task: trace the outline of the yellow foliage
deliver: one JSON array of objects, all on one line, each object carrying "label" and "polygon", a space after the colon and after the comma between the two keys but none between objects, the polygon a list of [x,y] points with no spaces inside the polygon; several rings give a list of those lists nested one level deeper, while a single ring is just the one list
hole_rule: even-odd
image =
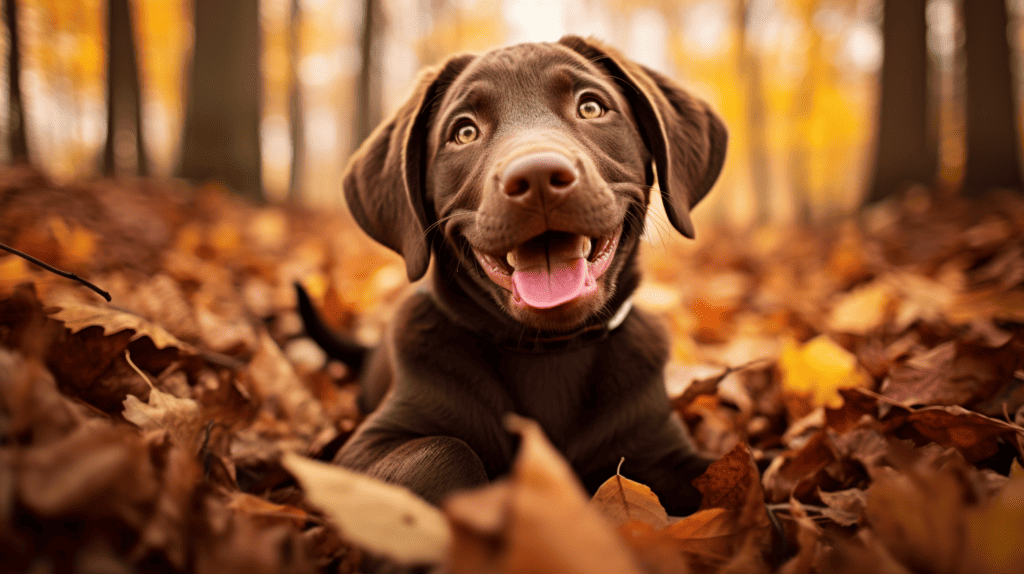
[{"label": "yellow foliage", "polygon": [[812,408],[822,406],[837,408],[842,405],[842,397],[838,394],[838,389],[865,386],[870,383],[870,377],[859,367],[856,357],[824,334],[801,345],[792,340],[787,340],[784,344],[779,366],[782,376],[782,389],[787,394],[808,399]]}]

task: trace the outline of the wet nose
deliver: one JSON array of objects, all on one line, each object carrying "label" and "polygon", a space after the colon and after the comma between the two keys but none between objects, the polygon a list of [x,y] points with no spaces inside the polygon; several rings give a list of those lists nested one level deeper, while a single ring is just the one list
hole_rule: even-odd
[{"label": "wet nose", "polygon": [[579,178],[578,173],[569,158],[562,154],[554,152],[538,152],[523,155],[510,162],[503,172],[500,183],[502,193],[510,200],[531,208],[550,209],[559,203],[575,189]]}]

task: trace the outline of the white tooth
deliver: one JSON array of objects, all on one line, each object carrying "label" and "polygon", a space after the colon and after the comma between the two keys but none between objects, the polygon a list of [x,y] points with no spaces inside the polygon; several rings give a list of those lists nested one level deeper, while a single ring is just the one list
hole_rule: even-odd
[{"label": "white tooth", "polygon": [[592,240],[588,237],[584,237],[584,240],[581,242],[580,247],[579,256],[584,258],[589,256],[591,250],[592,244]]},{"label": "white tooth", "polygon": [[512,251],[511,251],[506,254],[506,260],[509,265],[514,269],[516,268],[516,262],[514,254]]}]

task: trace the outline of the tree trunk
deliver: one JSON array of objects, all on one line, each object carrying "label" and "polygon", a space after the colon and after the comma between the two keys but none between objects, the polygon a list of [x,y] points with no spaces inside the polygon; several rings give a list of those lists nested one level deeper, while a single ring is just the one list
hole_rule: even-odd
[{"label": "tree trunk", "polygon": [[928,82],[928,61],[925,12],[927,0],[887,0],[884,4],[883,36],[884,48],[881,76],[881,92],[877,152],[874,174],[867,200],[872,203],[901,190],[911,183],[931,184],[934,180],[937,168],[937,108],[932,102]]},{"label": "tree trunk", "polygon": [[145,150],[141,106],[141,91],[136,47],[133,31],[131,8],[129,0],[108,0],[107,5],[107,133],[103,156],[103,174],[109,177],[118,173],[134,172],[140,175],[148,175],[148,163]]},{"label": "tree trunk", "polygon": [[997,187],[1024,190],[1020,157],[1021,143],[1015,107],[1018,100],[1014,96],[1010,49],[1008,38],[1008,16],[1005,0],[972,0],[964,2],[964,15],[966,70],[966,152],[963,189],[965,194],[978,195]]},{"label": "tree trunk", "polygon": [[354,142],[358,145],[365,139],[381,120],[382,72],[380,53],[380,34],[382,27],[380,23],[379,2],[375,0],[363,0],[363,22],[360,43],[360,54],[361,62],[357,84],[356,105],[356,130]]},{"label": "tree trunk", "polygon": [[740,45],[738,49],[738,68],[742,77],[746,95],[745,117],[748,136],[748,154],[756,214],[756,223],[761,224],[767,223],[771,218],[771,176],[769,166],[767,135],[767,116],[760,62],[757,55],[750,48],[748,34],[750,13],[749,8],[749,0],[736,0],[735,8],[740,31]]},{"label": "tree trunk", "polygon": [[245,196],[259,200],[263,200],[260,141],[261,97],[259,0],[196,0],[194,6],[194,45],[189,92],[178,175],[196,182],[219,181]]},{"label": "tree trunk", "polygon": [[290,135],[292,146],[292,153],[288,194],[289,201],[300,202],[302,198],[305,164],[305,130],[301,87],[298,77],[298,70],[300,55],[300,35],[302,16],[300,0],[290,0],[289,24],[287,49],[289,64],[289,101]]},{"label": "tree trunk", "polygon": [[7,142],[9,157],[12,162],[28,162],[28,149],[25,116],[21,87],[21,56],[18,23],[18,9],[17,0],[4,0],[3,6],[5,23],[7,28],[9,44],[8,55],[8,97]]}]

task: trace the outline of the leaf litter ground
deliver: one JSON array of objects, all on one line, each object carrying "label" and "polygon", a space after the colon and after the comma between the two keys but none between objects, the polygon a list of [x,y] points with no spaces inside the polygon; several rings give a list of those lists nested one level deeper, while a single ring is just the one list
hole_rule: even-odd
[{"label": "leaf litter ground", "polygon": [[[702,509],[687,518],[667,517],[651,490],[630,480],[628,460],[591,501],[535,424],[515,418],[509,427],[524,438],[512,475],[485,488],[451,497],[439,511],[346,477],[307,459],[329,459],[358,422],[355,376],[303,336],[291,284],[301,280],[333,326],[369,343],[377,339],[406,287],[401,260],[366,239],[344,214],[281,206],[248,207],[214,185],[198,189],[151,179],[54,184],[30,168],[6,168],[0,175],[0,241],[108,289],[114,302],[8,254],[0,254],[0,554],[11,571],[354,572],[365,555],[382,553],[407,562],[441,563],[449,572],[995,572],[1017,572],[1024,561],[1024,384],[1024,199],[999,193],[974,202],[936,198],[919,189],[853,217],[810,228],[777,225],[746,232],[706,228],[696,243],[674,240],[654,218],[642,259],[648,278],[635,297],[637,304],[662,315],[675,340],[667,387],[700,449],[722,459],[695,483],[705,497]],[[396,524],[408,542],[385,539]]]}]

